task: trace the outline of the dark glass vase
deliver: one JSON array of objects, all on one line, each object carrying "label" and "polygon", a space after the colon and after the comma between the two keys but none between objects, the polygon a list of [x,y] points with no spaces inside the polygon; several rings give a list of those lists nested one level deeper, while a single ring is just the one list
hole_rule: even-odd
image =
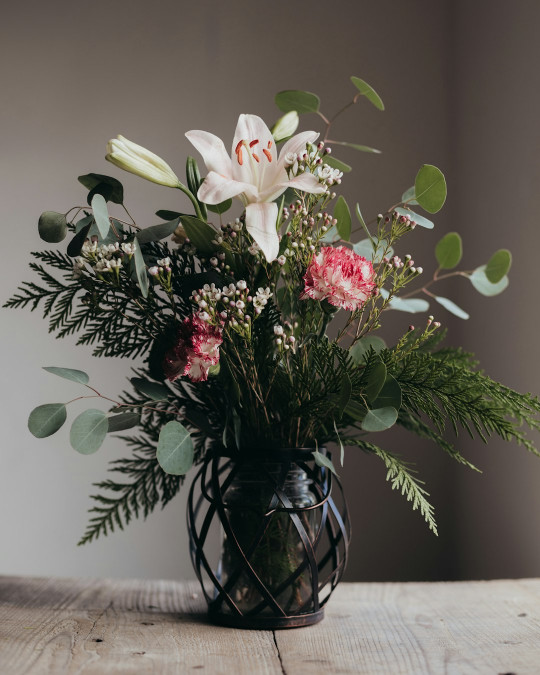
[{"label": "dark glass vase", "polygon": [[[315,465],[311,449],[284,449],[266,453],[255,453],[229,457],[214,452],[207,456],[191,487],[188,506],[188,521],[192,561],[208,603],[210,620],[220,624],[254,629],[288,628],[313,624],[323,618],[325,604],[341,577],[345,568],[350,532],[345,502],[339,481],[326,468]],[[216,552],[216,532],[221,533],[221,546]],[[210,560],[213,547],[215,561]]]}]

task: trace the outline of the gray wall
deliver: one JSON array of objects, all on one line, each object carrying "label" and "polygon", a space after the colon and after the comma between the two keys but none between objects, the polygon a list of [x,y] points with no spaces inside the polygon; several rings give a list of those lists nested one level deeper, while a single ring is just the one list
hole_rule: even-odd
[{"label": "gray wall", "polygon": [[[51,2],[4,9],[0,38],[3,98],[0,114],[2,141],[0,204],[3,227],[3,298],[11,294],[21,279],[28,279],[28,251],[43,248],[36,232],[37,215],[44,209],[64,210],[85,200],[75,176],[91,171],[115,173],[125,183],[128,206],[141,222],[153,225],[155,209],[186,207],[181,195],[119,172],[103,161],[105,141],[119,132],[156,151],[180,173],[189,147],[183,131],[199,127],[230,139],[239,112],[256,112],[271,122],[277,114],[272,97],[279,89],[302,88],[319,93],[328,112],[343,105],[352,92],[347,78],[354,73],[374,84],[388,108],[383,114],[365,104],[347,112],[336,128],[336,135],[383,149],[381,157],[340,152],[356,169],[343,183],[344,194],[370,215],[384,209],[412,183],[418,167],[426,161],[441,166],[449,178],[449,199],[434,232],[414,231],[408,247],[429,272],[434,244],[445,231],[457,229],[464,235],[465,265],[471,269],[505,245],[515,252],[510,289],[500,298],[486,300],[474,294],[464,279],[450,286],[447,292],[472,315],[466,324],[438,311],[436,315],[450,327],[450,341],[477,352],[488,373],[521,390],[539,391],[540,367],[535,356],[537,315],[533,302],[538,238],[538,36],[540,5],[535,2],[433,2],[429,0],[325,3],[321,1],[257,3],[234,0],[227,3],[144,2],[98,2]],[[43,402],[75,398],[80,388],[41,371],[43,364],[83,368],[103,393],[118,393],[136,363],[93,359],[88,348],[74,348],[74,340],[55,341],[36,312],[0,312],[3,405],[0,412],[3,436],[0,482],[0,573],[191,578],[187,552],[184,493],[163,511],[131,524],[127,530],[80,549],[74,546],[86,523],[91,483],[105,478],[107,462],[125,453],[120,442],[108,442],[97,455],[82,458],[70,449],[67,431],[38,442],[26,430],[27,411]],[[344,478],[353,518],[354,542],[348,579],[421,579],[531,576],[540,574],[540,462],[519,449],[494,442],[487,448],[463,438],[459,444],[484,471],[482,477],[455,466],[434,447],[393,431],[384,438],[385,446],[418,461],[438,512],[440,536],[436,539],[402,499],[384,483],[384,469],[373,459],[348,450]],[[388,317],[390,337],[409,325],[411,317],[396,313]],[[306,128],[317,125],[317,119],[305,118]]]}]

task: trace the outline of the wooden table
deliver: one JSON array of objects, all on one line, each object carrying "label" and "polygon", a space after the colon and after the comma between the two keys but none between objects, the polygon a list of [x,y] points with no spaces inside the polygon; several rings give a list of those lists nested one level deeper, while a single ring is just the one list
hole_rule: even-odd
[{"label": "wooden table", "polygon": [[535,674],[540,674],[540,579],[504,581],[442,583],[341,583],[327,607],[325,621],[312,627],[278,631],[244,631],[207,625],[200,590],[196,584],[167,581],[147,581],[0,577],[0,671],[1,675],[74,673],[87,675],[116,673],[140,675],[151,673],[162,675],[196,672],[218,674],[334,675],[339,673],[396,674]]}]

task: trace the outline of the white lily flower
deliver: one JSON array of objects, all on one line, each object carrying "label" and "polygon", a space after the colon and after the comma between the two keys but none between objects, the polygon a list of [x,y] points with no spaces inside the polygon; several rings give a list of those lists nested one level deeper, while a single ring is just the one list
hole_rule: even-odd
[{"label": "white lily flower", "polygon": [[246,228],[263,252],[269,263],[278,257],[279,249],[279,240],[277,229],[278,206],[274,201],[289,187],[311,193],[320,194],[326,191],[315,175],[305,172],[289,180],[284,159],[292,153],[305,152],[306,144],[314,142],[320,136],[317,132],[309,131],[298,134],[285,143],[278,158],[273,137],[265,122],[259,116],[242,114],[239,118],[232,146],[231,158],[227,153],[222,140],[208,132],[197,130],[187,132],[186,136],[202,156],[209,172],[198,192],[199,200],[213,206],[233,197],[238,197],[246,208]]},{"label": "white lily flower", "polygon": [[299,114],[295,111],[289,111],[276,122],[271,131],[275,141],[278,142],[290,137],[294,134],[298,127],[299,123]]},{"label": "white lily flower", "polygon": [[143,147],[138,145],[119,135],[116,139],[112,139],[108,142],[106,159],[120,168],[153,182],[169,187],[178,188],[181,184],[178,178],[168,164],[158,156]]}]

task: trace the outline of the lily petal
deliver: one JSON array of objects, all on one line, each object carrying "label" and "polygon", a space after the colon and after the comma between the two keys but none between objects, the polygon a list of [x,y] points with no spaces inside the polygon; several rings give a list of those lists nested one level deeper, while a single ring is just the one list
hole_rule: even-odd
[{"label": "lily petal", "polygon": [[252,185],[224,177],[212,170],[206,177],[199,189],[197,196],[200,201],[211,205],[218,204],[230,198],[235,197],[243,193],[251,195],[255,198]]},{"label": "lily petal", "polygon": [[276,228],[276,223],[278,212],[278,207],[276,203],[272,202],[268,203],[256,203],[248,204],[246,208],[246,228],[263,252],[268,262],[271,262],[277,258],[279,251],[279,239]]},{"label": "lily petal", "polygon": [[[240,114],[233,141],[231,154],[232,162],[232,177],[237,180],[248,182],[260,189],[264,181],[265,174],[272,173],[277,161],[277,156],[274,139],[266,123],[259,116],[248,114]],[[250,147],[256,140],[257,143]],[[248,146],[242,145],[243,142]]]},{"label": "lily petal", "polygon": [[294,153],[296,154],[305,152],[307,143],[314,143],[319,136],[319,133],[312,131],[305,131],[294,136],[284,144],[280,152],[278,160],[278,165],[280,168],[284,168],[285,157],[290,153]]},{"label": "lily petal", "polygon": [[289,187],[314,194],[323,194],[327,189],[320,183],[315,175],[308,172],[305,172],[289,180],[282,181],[273,185],[265,191],[260,193],[259,198],[262,201],[273,201],[283,193]]},{"label": "lily petal", "polygon": [[232,178],[231,167],[231,160],[227,153],[222,140],[218,137],[211,133],[199,130],[192,130],[184,134],[202,156],[206,166],[209,171],[214,171],[226,177]]}]

